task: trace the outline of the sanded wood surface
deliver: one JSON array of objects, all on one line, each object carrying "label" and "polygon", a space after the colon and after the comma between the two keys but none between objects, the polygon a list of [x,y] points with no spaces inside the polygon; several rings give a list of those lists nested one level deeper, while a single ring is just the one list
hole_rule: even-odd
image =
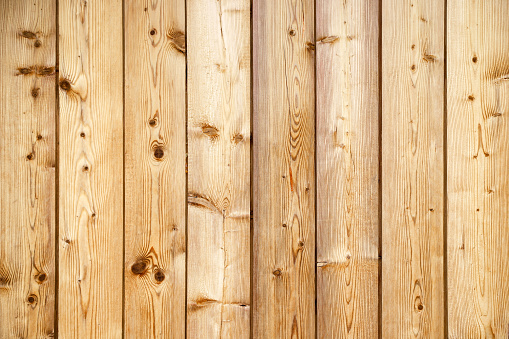
[{"label": "sanded wood surface", "polygon": [[123,277],[123,101],[122,4],[120,0],[100,1],[59,0],[59,130],[59,240],[58,333],[61,338],[118,338],[122,336]]},{"label": "sanded wood surface", "polygon": [[55,148],[56,104],[55,87],[56,39],[56,3],[45,1],[28,1],[10,0],[0,1],[0,181],[0,338],[37,338],[54,336],[55,286],[55,169],[56,159]]},{"label": "sanded wood surface", "polygon": [[509,177],[509,132],[506,118],[509,108],[509,4],[504,0],[308,0],[0,0],[0,338],[23,338],[507,338],[509,331]]},{"label": "sanded wood surface", "polygon": [[187,334],[189,338],[249,338],[250,330],[250,107],[250,0],[188,0],[187,4],[188,52],[188,265]]},{"label": "sanded wood surface", "polygon": [[445,2],[441,0],[424,1],[388,0],[382,2],[382,212],[382,338],[440,338],[444,336],[444,241],[443,237],[444,173],[444,11]]},{"label": "sanded wood surface", "polygon": [[125,67],[125,316],[124,330],[126,338],[183,338],[185,333],[185,317],[186,211],[185,207],[186,191],[185,157],[186,149],[186,93],[185,34],[185,0],[180,0],[154,2],[148,1],[126,1],[124,9]]},{"label": "sanded wood surface", "polygon": [[257,338],[309,338],[315,336],[315,113],[315,66],[314,1],[274,1],[254,0],[253,5],[253,270],[253,336]]},{"label": "sanded wood surface", "polygon": [[453,1],[448,1],[448,14],[447,27],[447,45],[448,141],[447,145],[448,161],[448,278],[448,325],[450,338],[507,338],[509,334],[509,180],[508,174],[509,156],[509,126],[506,118],[509,113],[509,25],[509,3],[501,0],[481,1]]},{"label": "sanded wood surface", "polygon": [[371,1],[349,1],[317,0],[317,58],[316,90],[317,102],[316,114],[317,134],[316,150],[317,154],[317,257],[317,314],[318,338],[376,338],[378,334],[378,273],[379,269],[378,250],[379,229],[378,170],[378,137],[379,133],[378,118],[379,107],[378,92],[378,27],[379,23],[378,4]]}]

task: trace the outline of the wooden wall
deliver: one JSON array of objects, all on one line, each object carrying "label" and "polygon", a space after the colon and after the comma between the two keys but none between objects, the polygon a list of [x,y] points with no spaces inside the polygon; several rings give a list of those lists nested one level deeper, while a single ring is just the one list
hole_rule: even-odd
[{"label": "wooden wall", "polygon": [[0,10],[0,338],[508,338],[509,331],[509,49],[509,1],[498,0],[2,0]]}]

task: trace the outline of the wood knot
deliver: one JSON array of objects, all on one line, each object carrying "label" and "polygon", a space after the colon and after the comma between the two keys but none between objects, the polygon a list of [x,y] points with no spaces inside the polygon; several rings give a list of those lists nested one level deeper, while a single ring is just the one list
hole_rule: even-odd
[{"label": "wood knot", "polygon": [[62,89],[66,91],[69,91],[71,89],[71,85],[69,81],[65,79],[61,80],[59,84]]},{"label": "wood knot", "polygon": [[17,69],[18,71],[18,75],[28,75],[33,73],[35,71],[31,68],[27,67],[21,67]]},{"label": "wood knot", "polygon": [[40,134],[39,133],[36,137],[37,140],[42,140],[43,138],[44,137]]},{"label": "wood knot", "polygon": [[34,32],[28,31],[25,30],[20,33],[21,36],[28,39],[36,39],[37,37],[37,36]]},{"label": "wood knot", "polygon": [[476,98],[472,95],[469,95],[468,98],[469,101],[474,101],[475,99]]},{"label": "wood knot", "polygon": [[33,304],[37,303],[38,298],[37,297],[35,294],[30,294],[32,295],[29,295],[27,299],[28,303]]},{"label": "wood knot", "polygon": [[416,69],[416,65],[412,65],[411,68],[412,71],[415,71]]},{"label": "wood knot", "polygon": [[158,32],[157,31],[155,28],[152,28],[149,33],[149,34],[153,36],[154,35]]},{"label": "wood knot", "polygon": [[292,29],[289,31],[289,35],[291,36],[295,36],[296,35],[296,31]]},{"label": "wood knot", "polygon": [[32,152],[33,153],[30,153],[25,157],[29,160],[33,160],[35,158],[35,154]]},{"label": "wood knot", "polygon": [[243,140],[243,138],[242,134],[238,133],[234,134],[234,135],[232,139],[235,144],[237,144]]},{"label": "wood knot", "polygon": [[146,271],[148,267],[148,263],[146,261],[142,260],[140,260],[133,264],[131,268],[132,273],[135,274],[141,275],[142,274]]},{"label": "wood knot", "polygon": [[39,40],[36,40],[34,43],[34,47],[37,48],[39,48],[42,44],[43,43]]},{"label": "wood knot", "polygon": [[84,165],[86,166],[83,166],[82,170],[84,171],[82,172],[88,172],[89,170],[89,169],[88,165]]},{"label": "wood knot", "polygon": [[45,273],[42,273],[37,276],[37,281],[40,285],[42,283],[46,280],[47,277]]},{"label": "wood knot", "polygon": [[281,269],[277,269],[272,272],[274,276],[278,277],[282,275],[282,273]]},{"label": "wood knot", "polygon": [[33,88],[31,91],[31,93],[32,97],[36,98],[38,97],[40,88]]},{"label": "wood knot", "polygon": [[304,242],[303,241],[299,241],[298,244],[298,246],[302,248],[303,246],[304,248]]},{"label": "wood knot", "polygon": [[154,151],[154,157],[159,160],[163,158],[164,156],[164,149],[163,151],[162,147],[156,147]]},{"label": "wood knot", "polygon": [[207,124],[204,124],[200,127],[202,128],[202,132],[206,135],[213,141],[217,140],[217,139],[219,136],[219,130],[215,127],[211,125]]},{"label": "wood knot", "polygon": [[169,40],[170,46],[174,48],[176,50],[184,55],[186,54],[185,35],[183,32],[170,28],[167,33],[167,37]]},{"label": "wood knot", "polygon": [[158,269],[155,273],[154,276],[155,280],[159,283],[160,283],[165,280],[165,275],[162,270]]},{"label": "wood knot", "polygon": [[474,63],[477,63],[478,59],[477,56],[475,56],[472,58],[472,62]]},{"label": "wood knot", "polygon": [[157,124],[157,120],[155,119],[150,119],[149,122],[148,122],[151,127],[155,127]]},{"label": "wood knot", "polygon": [[83,132],[81,132],[80,135],[81,138],[85,138],[86,136],[87,135]]}]

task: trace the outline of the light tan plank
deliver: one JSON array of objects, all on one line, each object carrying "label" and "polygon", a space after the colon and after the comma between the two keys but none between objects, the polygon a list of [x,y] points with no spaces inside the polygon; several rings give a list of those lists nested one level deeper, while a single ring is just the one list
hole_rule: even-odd
[{"label": "light tan plank", "polygon": [[156,1],[125,1],[125,45],[125,164],[126,168],[125,203],[125,333],[125,338],[183,338],[185,331],[185,222],[186,176],[185,172],[186,112],[185,4],[184,0]]},{"label": "light tan plank", "polygon": [[509,112],[509,24],[509,2],[500,0],[480,1],[467,1],[449,0],[448,6],[447,40],[448,146],[448,296],[449,338],[507,338],[509,331],[509,223],[509,179],[507,172],[509,161],[509,127],[507,119]]},{"label": "light tan plank", "polygon": [[418,0],[388,0],[382,2],[382,172],[382,253],[383,258],[382,275],[382,337],[387,338],[442,338],[444,334],[443,219],[444,167],[443,161],[444,113],[444,19],[445,4],[443,0],[422,1]]},{"label": "light tan plank", "polygon": [[0,3],[0,196],[0,338],[35,338],[53,336],[54,330],[55,286],[55,112],[56,107],[55,82],[56,40],[56,7],[54,1],[23,1],[5,0]]},{"label": "light tan plank", "polygon": [[279,1],[253,0],[253,211],[254,215],[253,266],[253,337],[258,338],[312,338],[315,334],[315,188],[314,161],[315,135],[314,18],[314,1]]},{"label": "light tan plank", "polygon": [[379,137],[378,122],[379,103],[378,88],[378,51],[379,25],[378,2],[368,1],[347,1],[317,0],[317,122],[317,238],[317,322],[319,338],[378,338],[378,273],[379,269],[378,250],[379,207],[378,200],[378,141]]},{"label": "light tan plank", "polygon": [[187,332],[189,338],[249,338],[250,330],[250,100],[250,0],[188,0],[187,5],[188,52],[188,261],[188,287]]},{"label": "light tan plank", "polygon": [[122,67],[122,4],[121,0],[101,1],[59,0],[59,63],[60,67],[59,176],[59,263],[58,316],[59,336],[66,338],[119,338],[122,334],[123,236],[123,110],[122,88],[123,84]]}]

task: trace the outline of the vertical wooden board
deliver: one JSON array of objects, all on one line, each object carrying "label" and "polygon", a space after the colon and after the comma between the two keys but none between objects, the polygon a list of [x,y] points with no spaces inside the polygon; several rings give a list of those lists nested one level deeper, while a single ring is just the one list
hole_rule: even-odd
[{"label": "vertical wooden board", "polygon": [[124,38],[125,42],[125,240],[125,337],[130,338],[183,338],[185,334],[185,284],[186,176],[185,171],[186,111],[185,0],[158,1],[125,1]]},{"label": "vertical wooden board", "polygon": [[253,261],[253,337],[258,338],[311,338],[315,336],[315,166],[314,162],[315,134],[315,124],[314,1],[298,1],[288,0],[280,1],[254,0],[253,5],[253,214],[254,221]]},{"label": "vertical wooden board", "polygon": [[447,148],[448,162],[448,324],[449,338],[507,338],[509,331],[509,232],[508,224],[509,180],[507,173],[509,162],[509,126],[507,120],[509,113],[509,24],[509,2],[500,0],[478,1],[471,0],[467,1],[448,0],[447,44],[448,142]]},{"label": "vertical wooden board", "polygon": [[249,338],[250,330],[250,124],[250,0],[188,0],[187,5],[188,52],[188,256],[188,290],[187,331],[189,338]]},{"label": "vertical wooden board", "polygon": [[444,111],[444,16],[445,4],[443,0],[422,1],[418,0],[387,0],[382,2],[382,194],[382,336],[389,338],[439,338],[444,336],[443,219],[444,167],[443,161]]},{"label": "vertical wooden board", "polygon": [[59,105],[59,262],[58,317],[59,335],[65,338],[82,338],[86,337],[119,338],[122,334],[123,241],[123,132],[122,7],[121,0],[101,1],[59,0],[59,56],[60,76]]},{"label": "vertical wooden board", "polygon": [[55,117],[56,7],[53,1],[29,1],[7,0],[0,3],[0,208],[0,338],[31,338],[52,336],[54,332],[55,277]]},{"label": "vertical wooden board", "polygon": [[379,208],[378,199],[379,136],[378,121],[379,104],[378,85],[378,51],[379,25],[378,2],[366,1],[349,1],[317,0],[317,90],[317,190],[317,314],[318,338],[378,338],[378,272],[379,268],[378,247]]}]

